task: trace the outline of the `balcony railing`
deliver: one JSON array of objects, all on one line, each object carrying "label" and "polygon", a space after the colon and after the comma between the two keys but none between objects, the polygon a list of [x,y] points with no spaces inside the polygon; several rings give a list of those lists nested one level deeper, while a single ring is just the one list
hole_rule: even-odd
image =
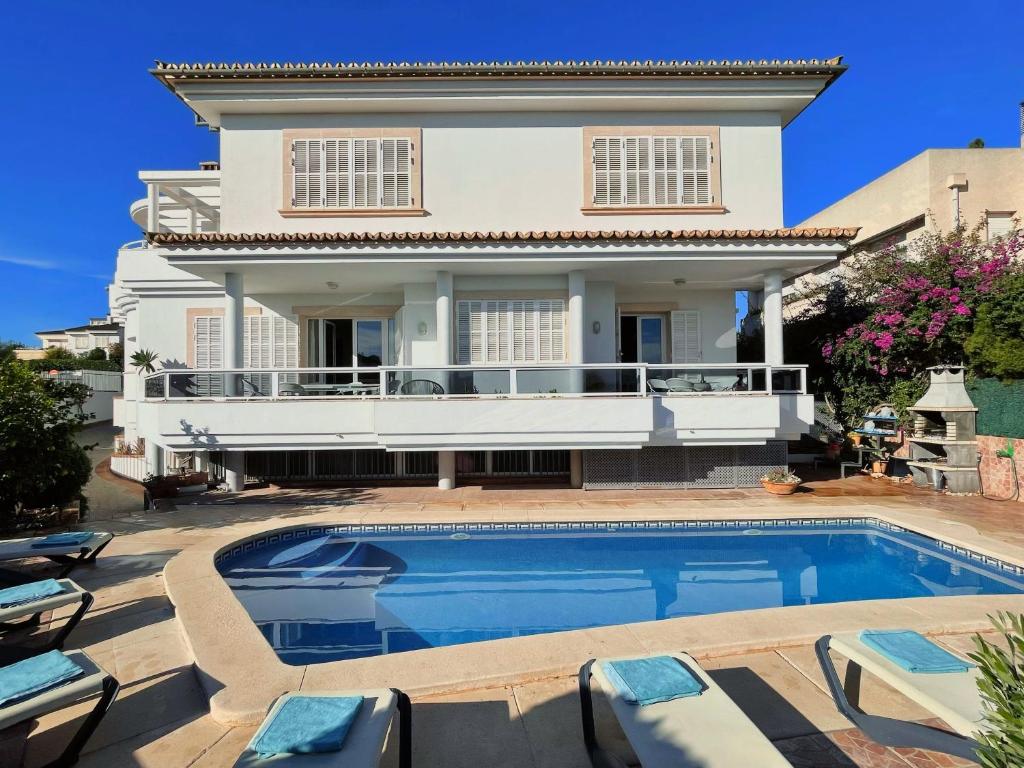
[{"label": "balcony railing", "polygon": [[806,366],[751,364],[647,365],[641,364],[586,364],[576,365],[471,366],[247,369],[167,369],[145,378],[144,394],[147,400],[228,399],[235,400],[288,400],[297,398],[364,399],[419,398],[435,399],[484,398],[601,397],[651,397],[795,394],[806,394]]}]

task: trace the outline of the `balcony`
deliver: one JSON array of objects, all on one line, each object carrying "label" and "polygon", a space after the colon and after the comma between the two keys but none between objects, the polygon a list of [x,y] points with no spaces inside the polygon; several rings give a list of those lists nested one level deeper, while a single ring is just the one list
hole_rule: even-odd
[{"label": "balcony", "polygon": [[757,444],[800,435],[813,419],[813,398],[806,394],[805,366],[768,366],[763,364],[663,366],[624,364],[535,366],[453,366],[421,367],[167,370],[146,377],[138,418],[171,450],[285,448],[305,449],[382,447],[391,450],[462,450],[550,448],[637,448],[649,445],[706,444]]},{"label": "balcony", "polygon": [[130,211],[133,221],[146,232],[171,232],[180,233],[217,232],[220,228],[220,170],[200,170],[196,171],[140,171],[139,178],[147,185],[147,197],[132,204]]}]

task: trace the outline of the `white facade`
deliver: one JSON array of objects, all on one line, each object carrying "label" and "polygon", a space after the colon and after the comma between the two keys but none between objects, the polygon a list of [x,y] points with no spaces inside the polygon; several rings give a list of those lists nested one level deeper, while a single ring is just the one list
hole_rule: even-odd
[{"label": "white facade", "polygon": [[[576,483],[611,455],[655,448],[734,450],[798,437],[814,417],[802,370],[785,366],[781,340],[781,285],[787,278],[835,259],[853,230],[782,230],[781,130],[843,69],[836,61],[714,68],[703,65],[638,68],[625,77],[609,69],[563,69],[555,76],[516,66],[479,69],[407,68],[393,78],[311,67],[288,80],[271,70],[252,80],[235,72],[162,65],[154,72],[220,135],[221,163],[217,170],[142,172],[148,193],[130,211],[148,239],[120,250],[111,311],[124,318],[126,355],[143,348],[158,352],[162,372],[152,377],[126,376],[122,422],[128,442],[144,439],[154,469],[164,451],[217,454],[230,484],[241,484],[246,452],[268,464],[267,453],[288,451],[287,466],[347,465],[338,452],[381,450],[402,457],[379,464],[410,476],[434,472],[444,488],[459,474],[518,460],[495,452],[528,451],[530,468],[548,462],[547,451],[567,451]],[[736,364],[735,291],[766,289],[779,323],[771,326],[765,362]],[[603,136],[623,151],[613,185],[594,153]],[[610,205],[594,191],[602,183],[623,197]],[[362,207],[309,205],[315,200],[359,200]]]}]

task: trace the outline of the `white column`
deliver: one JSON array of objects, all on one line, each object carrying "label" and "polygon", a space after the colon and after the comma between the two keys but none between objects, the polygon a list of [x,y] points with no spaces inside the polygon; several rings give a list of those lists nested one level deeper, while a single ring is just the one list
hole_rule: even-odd
[{"label": "white column", "polygon": [[783,348],[782,274],[780,270],[770,270],[765,275],[764,282],[763,317],[765,356],[765,362],[769,365],[782,365],[784,361]]},{"label": "white column", "polygon": [[[585,331],[584,327],[586,282],[583,271],[576,270],[568,272],[568,292],[569,298],[568,315],[568,361],[572,364],[582,364],[584,360]],[[571,375],[572,389],[575,393],[582,391],[583,379],[582,371],[577,370]]]},{"label": "white column", "polygon": [[[225,273],[225,308],[223,332],[223,364],[225,368],[242,368],[243,364],[244,304],[243,282],[242,275],[238,273]],[[225,391],[229,396],[237,393],[237,382],[235,376],[226,376]]]},{"label": "white column", "polygon": [[436,276],[436,357],[438,365],[450,365],[452,361],[452,314],[453,280],[452,274],[447,271],[437,271]]},{"label": "white column", "polygon": [[155,477],[162,475],[162,451],[161,447],[151,440],[146,439],[144,446],[144,456],[146,469],[146,473]]},{"label": "white column", "polygon": [[570,485],[574,488],[583,488],[583,463],[581,450],[570,450]]},{"label": "white column", "polygon": [[159,184],[151,183],[147,185],[147,233],[156,233],[160,231],[159,218],[159,206],[160,188]]},{"label": "white column", "polygon": [[455,470],[456,464],[454,451],[438,451],[438,488],[442,490],[452,490],[455,486]]},{"label": "white column", "polygon": [[244,490],[244,453],[240,451],[224,451],[223,455],[225,479],[225,483],[230,491],[236,492]]}]

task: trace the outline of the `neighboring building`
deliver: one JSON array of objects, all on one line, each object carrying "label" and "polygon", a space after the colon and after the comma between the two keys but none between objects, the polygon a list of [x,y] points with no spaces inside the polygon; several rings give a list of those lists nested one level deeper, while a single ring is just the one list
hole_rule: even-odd
[{"label": "neighboring building", "polygon": [[112,345],[123,342],[123,324],[109,316],[104,318],[90,318],[88,324],[64,329],[35,332],[44,350],[52,348],[60,348],[76,354],[84,354],[97,348],[107,351]]},{"label": "neighboring building", "polygon": [[[799,227],[829,227],[838,223],[859,225],[860,231],[850,244],[849,256],[877,251],[892,243],[905,243],[926,232],[949,231],[962,222],[970,228],[981,224],[988,239],[1003,235],[1012,229],[1014,219],[1024,219],[1024,107],[1020,106],[1021,146],[1017,148],[928,149],[805,220]],[[795,315],[808,306],[808,297],[827,285],[843,266],[839,263],[819,267],[786,286],[786,315]]]},{"label": "neighboring building", "polygon": [[[846,68],[834,59],[793,62],[521,63],[318,65],[157,65],[152,73],[220,137],[220,163],[197,171],[143,171],[148,196],[130,209],[146,238],[120,250],[110,309],[126,323],[125,356],[145,347],[159,353],[162,371],[147,377],[125,374],[125,397],[115,416],[130,444],[142,439],[151,473],[193,458],[238,489],[246,478],[269,480],[436,479],[441,487],[488,477],[556,476],[586,487],[752,486],[767,467],[786,464],[786,441],[808,430],[814,411],[803,368],[783,364],[781,287],[787,278],[836,260],[856,229],[782,228],[781,131]],[[765,290],[766,361],[736,365],[735,293]]]}]

